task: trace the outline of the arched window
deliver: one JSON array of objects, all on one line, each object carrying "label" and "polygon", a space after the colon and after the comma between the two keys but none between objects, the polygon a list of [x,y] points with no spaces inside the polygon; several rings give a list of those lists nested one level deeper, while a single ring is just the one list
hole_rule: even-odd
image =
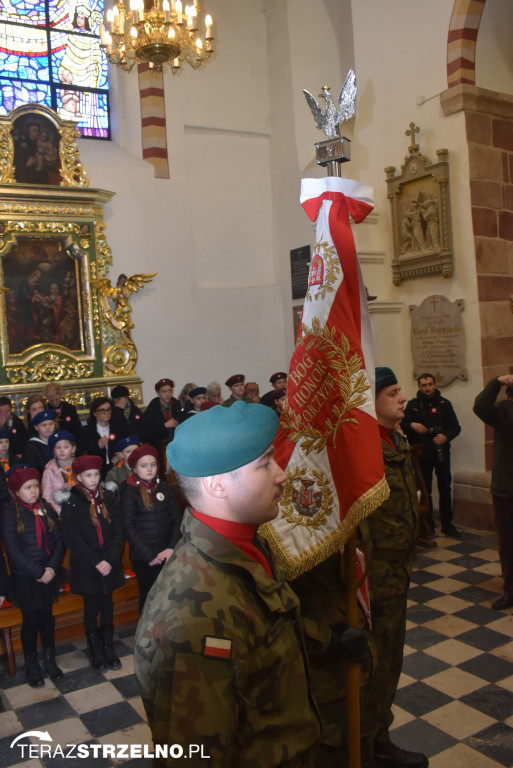
[{"label": "arched window", "polygon": [[110,138],[108,85],[106,56],[100,48],[100,26],[103,16],[103,0],[0,0],[0,114],[6,114],[15,107],[31,102],[43,104],[57,111],[61,118],[75,120],[82,137]]}]

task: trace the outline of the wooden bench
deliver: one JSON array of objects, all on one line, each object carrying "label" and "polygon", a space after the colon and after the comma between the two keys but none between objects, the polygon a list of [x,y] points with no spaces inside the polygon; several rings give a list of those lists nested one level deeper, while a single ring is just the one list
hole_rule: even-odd
[{"label": "wooden bench", "polygon": [[[124,585],[114,591],[113,595],[114,611],[114,628],[138,623],[138,608],[139,590],[137,581],[132,571],[128,553],[128,543],[125,542],[122,559],[122,563],[126,578]],[[61,594],[53,606],[53,615],[55,619],[55,640],[76,639],[84,636],[83,623],[83,601],[81,595],[72,594],[69,589]],[[12,604],[6,607],[0,607],[0,640],[4,652],[0,655],[5,659],[8,675],[13,678],[16,674],[15,652],[21,650],[20,632],[22,620],[21,610]],[[68,553],[67,551],[63,563],[64,568],[68,566]],[[0,551],[0,557],[4,554]]]}]

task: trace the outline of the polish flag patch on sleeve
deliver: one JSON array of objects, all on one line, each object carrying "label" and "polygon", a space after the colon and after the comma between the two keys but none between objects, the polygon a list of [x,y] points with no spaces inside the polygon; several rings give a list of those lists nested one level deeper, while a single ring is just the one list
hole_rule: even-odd
[{"label": "polish flag patch on sleeve", "polygon": [[232,647],[232,642],[229,638],[210,636],[205,636],[203,639],[203,652],[202,650],[203,656],[224,659],[228,659],[231,657]]}]

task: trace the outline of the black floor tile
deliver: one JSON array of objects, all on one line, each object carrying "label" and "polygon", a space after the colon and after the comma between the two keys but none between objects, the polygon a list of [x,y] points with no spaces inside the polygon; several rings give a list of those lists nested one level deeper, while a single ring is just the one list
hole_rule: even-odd
[{"label": "black floor tile", "polygon": [[407,655],[404,659],[402,671],[406,674],[418,680],[424,679],[447,669],[450,665],[445,662],[430,655],[420,652]]},{"label": "black floor tile", "polygon": [[416,682],[402,688],[397,691],[394,701],[400,707],[416,717],[420,717],[451,702],[452,698],[430,686],[420,682]]},{"label": "black floor tile", "polygon": [[120,640],[114,640],[114,649],[118,657],[121,659],[124,657],[130,656],[133,654],[133,650],[127,645]]},{"label": "black floor tile", "polygon": [[430,566],[437,565],[441,562],[434,558],[429,556],[428,552],[424,552],[418,556],[414,562],[414,566],[415,570],[421,570]]},{"label": "black floor tile", "polygon": [[454,745],[457,741],[448,734],[433,726],[421,719],[418,719],[399,727],[391,732],[392,741],[403,749],[416,752],[420,752],[430,757]]},{"label": "black floor tile", "polygon": [[58,679],[54,681],[55,686],[63,693],[69,693],[84,688],[99,684],[105,680],[103,673],[94,670],[89,666],[65,673],[63,678]]},{"label": "black floor tile", "polygon": [[490,590],[485,589],[476,585],[469,585],[469,586],[452,593],[452,596],[475,604],[479,604],[497,597],[496,593]]},{"label": "black floor tile", "polygon": [[478,567],[478,566],[482,566],[488,563],[488,561],[475,557],[470,554],[465,554],[450,560],[451,564],[458,566],[465,569],[474,569]]},{"label": "black floor tile", "polygon": [[8,689],[13,688],[26,683],[26,678],[23,666],[23,663],[20,657],[17,657],[16,660],[17,668],[15,676],[11,678],[5,672],[0,678],[0,687],[4,689]]},{"label": "black floor tile", "polygon": [[412,622],[419,624],[423,624],[429,621],[432,621],[445,615],[444,613],[422,604],[416,604],[408,607],[408,619]]},{"label": "black floor tile", "polygon": [[[493,683],[510,676],[513,675],[513,663],[489,653],[484,653],[469,660],[456,665],[461,669],[479,677],[488,682]],[[511,695],[513,700],[513,692]]]},{"label": "black floor tile", "polygon": [[445,636],[433,630],[423,626],[418,626],[406,631],[406,637],[405,641],[407,645],[417,650],[423,650],[442,641],[447,639]]},{"label": "black floor tile", "polygon": [[22,739],[11,748],[11,743],[19,734],[13,734],[8,736],[0,738],[0,766],[4,768],[24,761],[28,761],[28,748],[31,743],[28,738]]},{"label": "black floor tile", "polygon": [[[451,545],[448,549],[452,552],[457,553],[468,556],[473,555],[483,550],[482,543],[478,540],[468,541],[462,540]],[[455,562],[454,560],[450,562]]]},{"label": "black floor tile", "polygon": [[408,599],[414,601],[418,603],[426,603],[434,599],[442,597],[442,593],[438,590],[432,589],[428,586],[420,585],[411,587],[408,591]]},{"label": "black floor tile", "polygon": [[124,677],[115,678],[111,680],[111,684],[127,699],[139,695],[139,691],[135,675],[131,674]]},{"label": "black floor tile", "polygon": [[17,715],[25,730],[30,730],[39,729],[40,726],[46,725],[76,716],[75,712],[71,706],[64,697],[60,696],[48,700],[21,707],[16,710]]},{"label": "black floor tile", "polygon": [[91,734],[95,737],[102,737],[109,733],[123,729],[136,724],[142,722],[142,719],[132,706],[126,702],[120,702],[115,704],[100,708],[94,711],[81,715],[80,718]]},{"label": "black floor tile", "polygon": [[504,723],[497,722],[477,734],[464,740],[464,743],[495,761],[508,768],[513,767],[513,729]]},{"label": "black floor tile", "polygon": [[478,625],[485,625],[490,622],[495,618],[497,618],[497,614],[488,607],[477,605],[473,605],[455,613],[454,615],[460,618]]},{"label": "black floor tile", "polygon": [[506,719],[513,714],[513,693],[506,690],[495,685],[489,685],[461,697],[461,701],[469,705],[495,719],[501,721]]},{"label": "black floor tile", "polygon": [[117,628],[115,631],[115,636],[122,639],[126,637],[133,637],[136,631],[137,625],[133,625],[135,626],[126,627],[118,630]]},{"label": "black floor tile", "polygon": [[479,584],[486,581],[490,580],[490,575],[484,573],[480,571],[470,569],[459,572],[450,577],[469,584]]},{"label": "black floor tile", "polygon": [[439,579],[441,577],[437,574],[424,570],[415,570],[412,575],[411,580],[411,585],[422,585]]},{"label": "black floor tile", "polygon": [[74,644],[70,643],[67,644],[57,645],[55,651],[56,651],[56,655],[63,655],[63,654],[75,652],[77,648]]},{"label": "black floor tile", "polygon": [[483,651],[490,651],[503,645],[509,642],[511,638],[503,634],[485,627],[480,627],[463,633],[457,636],[457,639]]}]

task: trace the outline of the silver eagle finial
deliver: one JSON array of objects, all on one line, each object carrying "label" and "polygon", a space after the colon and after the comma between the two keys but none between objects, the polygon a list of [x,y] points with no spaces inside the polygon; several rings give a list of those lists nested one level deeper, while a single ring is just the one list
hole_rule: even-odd
[{"label": "silver eagle finial", "polygon": [[343,87],[339,95],[338,102],[338,108],[334,103],[330,92],[330,88],[327,84],[323,86],[321,94],[318,95],[326,100],[326,111],[323,113],[318,103],[311,93],[304,89],[303,91],[315,120],[316,126],[324,131],[326,138],[330,139],[340,136],[339,124],[348,120],[354,115],[356,94],[357,93],[356,78],[354,71],[351,69],[348,73]]}]

